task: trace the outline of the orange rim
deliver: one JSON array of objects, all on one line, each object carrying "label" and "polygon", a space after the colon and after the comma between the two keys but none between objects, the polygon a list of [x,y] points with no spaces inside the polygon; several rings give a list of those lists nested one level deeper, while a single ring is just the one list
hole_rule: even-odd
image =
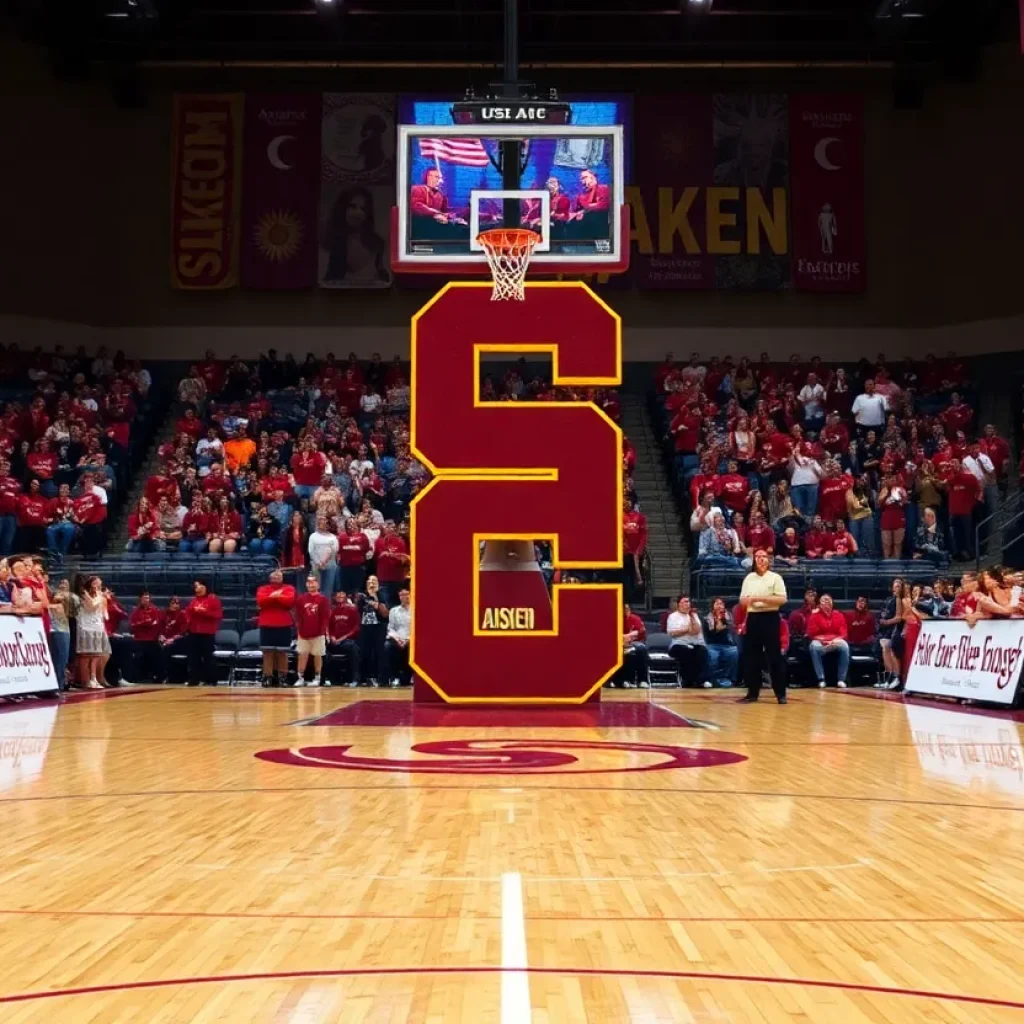
[{"label": "orange rim", "polygon": [[528,229],[516,229],[494,228],[480,233],[477,237],[477,242],[493,251],[515,251],[524,248],[531,248],[541,241],[541,236],[537,233]]}]

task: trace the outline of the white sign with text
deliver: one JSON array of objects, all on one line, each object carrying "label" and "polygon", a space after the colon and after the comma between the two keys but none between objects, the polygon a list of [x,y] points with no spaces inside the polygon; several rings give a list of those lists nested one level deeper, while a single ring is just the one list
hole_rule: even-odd
[{"label": "white sign with text", "polygon": [[0,615],[0,697],[29,693],[41,693],[58,689],[54,667],[51,658],[46,631],[41,616],[22,617],[10,615]]},{"label": "white sign with text", "polygon": [[972,628],[963,620],[936,620],[924,621],[909,667],[906,691],[925,694],[1006,704],[1014,703],[1024,661],[1024,620],[981,620]]}]

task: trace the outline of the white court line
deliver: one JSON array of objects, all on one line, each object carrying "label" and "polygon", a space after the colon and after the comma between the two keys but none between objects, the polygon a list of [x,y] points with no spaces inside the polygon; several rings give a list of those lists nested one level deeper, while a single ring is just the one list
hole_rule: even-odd
[{"label": "white court line", "polygon": [[501,940],[502,944],[501,1007],[501,1024],[528,1024],[532,1021],[525,930],[521,875],[515,871],[501,875]]}]

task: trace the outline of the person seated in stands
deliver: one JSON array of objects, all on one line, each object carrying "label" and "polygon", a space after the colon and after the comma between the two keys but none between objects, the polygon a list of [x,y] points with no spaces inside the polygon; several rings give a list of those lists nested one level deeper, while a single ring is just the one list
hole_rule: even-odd
[{"label": "person seated in stands", "polygon": [[840,517],[826,522],[826,549],[823,556],[825,559],[852,558],[858,554],[858,543],[847,529],[845,521]]},{"label": "person seated in stands", "polygon": [[624,604],[623,627],[623,664],[621,672],[622,688],[629,688],[635,685],[645,689],[648,685],[649,655],[646,643],[647,631],[642,619],[634,613],[628,602]]},{"label": "person seated in stands", "polygon": [[700,617],[692,608],[689,596],[681,596],[678,601],[676,610],[669,615],[666,624],[666,631],[670,638],[669,654],[677,663],[681,685],[700,686],[710,689],[712,684],[709,678],[709,666],[706,642]]},{"label": "person seated in stands", "polygon": [[762,548],[770,552],[774,552],[776,547],[776,534],[770,525],[766,522],[762,511],[753,511],[751,515],[750,525],[747,529],[747,536],[745,545],[746,551],[746,557],[743,562],[744,566],[749,567],[753,565],[753,555],[755,551]]},{"label": "person seated in stands", "polygon": [[804,536],[804,546],[805,556],[809,559],[823,559],[826,552],[829,548],[829,540],[822,517],[816,514],[811,521],[810,528]]},{"label": "person seated in stands", "polygon": [[791,651],[793,655],[798,661],[801,673],[805,672],[809,665],[807,627],[811,616],[818,607],[818,595],[815,589],[807,588],[804,593],[802,606],[790,613],[787,620]]},{"label": "person seated in stands", "polygon": [[209,472],[201,479],[201,487],[204,495],[216,501],[219,497],[233,494],[233,487],[230,477],[224,472],[223,465],[218,462],[213,462],[210,467]]},{"label": "person seated in stands", "polygon": [[236,474],[249,466],[256,454],[256,443],[247,435],[247,426],[239,425],[237,430],[223,446],[225,463],[229,473]]},{"label": "person seated in stands", "polygon": [[135,508],[129,516],[128,526],[129,538],[127,545],[127,550],[144,554],[159,551],[165,550],[165,544],[159,537],[160,530],[158,521],[148,499],[144,496],[139,499]]},{"label": "person seated in stands", "polygon": [[876,617],[870,609],[867,596],[861,595],[856,598],[853,610],[846,613],[847,623],[847,639],[852,657],[873,657],[881,667],[881,654],[878,642]]},{"label": "person seated in stands", "polygon": [[715,483],[715,494],[730,517],[736,512],[743,512],[746,508],[748,501],[754,492],[746,476],[740,473],[738,463],[734,460],[730,460],[727,464],[727,472],[717,477]]},{"label": "person seated in stands", "polygon": [[16,501],[18,534],[18,546],[24,550],[40,550],[45,546],[46,529],[49,524],[49,499],[42,493],[40,479],[31,479],[27,492],[19,495]]},{"label": "person seated in stands", "polygon": [[107,510],[108,499],[105,490],[96,484],[91,473],[85,473],[80,480],[78,490],[73,500],[73,511],[74,519],[80,530],[79,544],[82,555],[88,558],[97,556],[102,549]]},{"label": "person seated in stands", "polygon": [[411,634],[411,621],[410,592],[405,586],[398,591],[399,605],[391,609],[388,617],[385,647],[385,654],[390,686],[411,686],[412,674],[409,659],[409,646]]},{"label": "person seated in stands", "polygon": [[739,662],[739,649],[737,643],[733,618],[727,609],[723,598],[713,598],[711,608],[704,621],[704,627],[709,667],[709,677],[712,683],[723,688],[731,687],[736,680]]},{"label": "person seated in stands", "polygon": [[211,530],[209,502],[201,493],[196,493],[193,497],[191,508],[185,514],[182,521],[182,537],[179,543],[179,552],[184,553],[202,554],[206,552],[208,548]]},{"label": "person seated in stands", "polygon": [[252,508],[247,525],[247,546],[251,555],[272,555],[276,553],[278,546],[278,537],[280,529],[278,522],[269,512],[266,506],[261,503],[255,503]]},{"label": "person seated in stands", "polygon": [[776,560],[791,566],[796,565],[803,553],[802,540],[799,533],[793,526],[788,526],[778,538],[775,549]]},{"label": "person seated in stands", "polygon": [[158,529],[157,536],[169,550],[177,550],[182,539],[182,515],[179,508],[173,506],[166,495],[162,495],[154,513]]},{"label": "person seated in stands", "polygon": [[809,617],[807,625],[808,648],[818,687],[825,688],[824,658],[835,653],[838,663],[837,674],[838,688],[846,688],[850,659],[850,652],[847,640],[848,631],[846,617],[834,608],[830,594],[822,594],[818,607]]},{"label": "person seated in stands", "polygon": [[783,532],[789,527],[795,528],[798,532],[804,529],[806,522],[802,514],[793,504],[787,480],[780,480],[770,486],[767,500],[770,524],[776,532]]},{"label": "person seated in stands", "polygon": [[359,609],[350,600],[344,589],[337,591],[331,610],[328,632],[329,645],[328,654],[332,660],[343,656],[346,660],[346,677],[344,685],[348,687],[358,687],[360,676],[360,660],[359,637],[361,625]]},{"label": "person seated in stands", "polygon": [[221,495],[211,518],[208,522],[209,536],[209,553],[218,553],[231,554],[236,552],[243,535],[243,529],[240,515],[233,507],[229,498],[225,495]]},{"label": "person seated in stands", "polygon": [[704,531],[710,529],[714,515],[722,515],[722,509],[714,504],[714,492],[709,489],[702,493],[699,504],[694,509],[690,519],[690,529],[693,534],[699,535]]},{"label": "person seated in stands", "polygon": [[164,680],[161,657],[160,638],[164,626],[165,614],[152,602],[149,590],[143,590],[139,596],[138,603],[129,617],[129,625],[133,642],[133,649],[131,663],[131,677],[134,682],[159,682]]},{"label": "person seated in stands", "polygon": [[741,552],[738,541],[734,533],[726,527],[724,516],[719,512],[713,515],[711,528],[703,531],[700,535],[696,566],[709,566],[713,565],[736,566]]},{"label": "person seated in stands", "polygon": [[947,559],[946,543],[944,531],[939,528],[935,510],[930,507],[925,507],[922,514],[922,522],[915,533],[913,559],[927,559],[936,565],[940,565]]}]

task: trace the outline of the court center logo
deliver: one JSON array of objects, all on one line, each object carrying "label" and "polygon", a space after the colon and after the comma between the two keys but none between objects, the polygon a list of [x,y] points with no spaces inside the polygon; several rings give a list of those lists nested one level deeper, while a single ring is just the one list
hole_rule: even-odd
[{"label": "court center logo", "polygon": [[605,774],[723,766],[748,760],[743,755],[723,750],[640,743],[575,741],[571,740],[470,739],[418,743],[411,746],[410,753],[424,756],[398,759],[352,755],[352,745],[308,746],[260,751],[254,755],[261,760],[291,766],[396,773],[495,775],[551,774]]}]

